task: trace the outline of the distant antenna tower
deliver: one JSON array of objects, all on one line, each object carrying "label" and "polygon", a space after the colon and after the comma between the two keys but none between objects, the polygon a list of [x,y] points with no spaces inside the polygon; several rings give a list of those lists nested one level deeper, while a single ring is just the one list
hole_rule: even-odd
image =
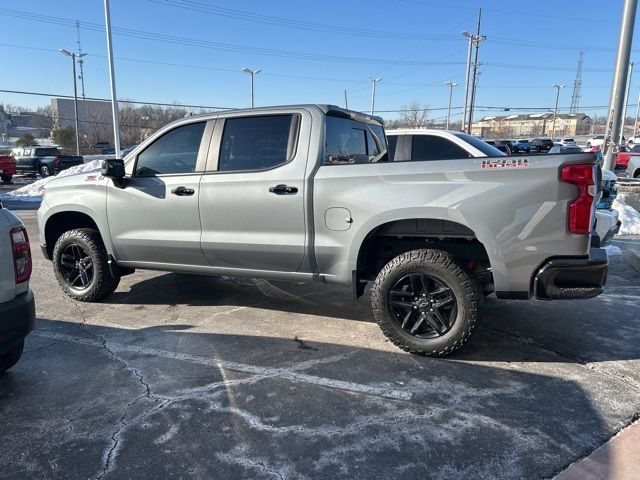
[{"label": "distant antenna tower", "polygon": [[576,113],[578,112],[581,94],[580,93],[582,83],[581,76],[582,71],[583,59],[584,52],[580,52],[577,66],[576,75],[573,86],[573,91],[571,100],[570,113]]},{"label": "distant antenna tower", "polygon": [[84,81],[83,66],[84,60],[82,54],[81,44],[80,37],[80,23],[78,19],[76,21],[77,36],[78,54],[79,54],[78,61],[80,72],[78,77],[81,81],[81,95],[84,100],[85,98],[85,90]]}]

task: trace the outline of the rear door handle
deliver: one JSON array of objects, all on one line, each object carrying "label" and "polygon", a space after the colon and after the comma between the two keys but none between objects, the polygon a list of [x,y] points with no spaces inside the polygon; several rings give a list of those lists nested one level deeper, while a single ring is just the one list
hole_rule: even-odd
[{"label": "rear door handle", "polygon": [[171,190],[171,193],[178,196],[190,196],[194,194],[195,190],[191,188],[187,188],[183,186],[179,186],[174,189]]},{"label": "rear door handle", "polygon": [[284,184],[280,184],[269,188],[269,192],[279,195],[289,195],[296,194],[298,191],[298,187],[288,186]]}]

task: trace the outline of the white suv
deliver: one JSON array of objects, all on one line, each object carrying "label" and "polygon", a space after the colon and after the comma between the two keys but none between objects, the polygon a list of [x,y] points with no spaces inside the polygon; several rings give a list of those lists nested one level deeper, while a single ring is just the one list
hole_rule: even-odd
[{"label": "white suv", "polygon": [[35,321],[35,304],[33,294],[29,287],[29,281],[32,269],[32,261],[29,242],[26,230],[21,222],[14,214],[2,207],[0,202],[0,374],[4,372],[16,364],[22,354],[24,343],[24,339],[34,327]]},{"label": "white suv", "polygon": [[604,134],[600,134],[592,137],[587,140],[586,145],[588,148],[595,147],[601,147],[604,143],[605,139],[605,135]]}]

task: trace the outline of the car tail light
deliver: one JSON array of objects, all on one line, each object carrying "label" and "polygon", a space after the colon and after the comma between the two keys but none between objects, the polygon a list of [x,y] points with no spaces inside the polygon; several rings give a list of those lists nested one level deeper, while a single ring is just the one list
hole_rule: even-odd
[{"label": "car tail light", "polygon": [[563,182],[574,184],[578,187],[578,196],[570,203],[569,208],[568,229],[570,233],[587,235],[585,234],[590,234],[592,225],[594,195],[593,197],[594,177],[594,165],[588,164],[573,164],[562,167],[561,174],[561,178]]},{"label": "car tail light", "polygon": [[56,168],[60,168],[61,164],[60,158],[56,156],[55,158],[54,156],[54,160],[55,166]]},{"label": "car tail light", "polygon": [[14,262],[15,280],[17,284],[28,281],[32,272],[32,261],[28,236],[24,227],[19,227],[11,230],[10,233],[12,247]]}]

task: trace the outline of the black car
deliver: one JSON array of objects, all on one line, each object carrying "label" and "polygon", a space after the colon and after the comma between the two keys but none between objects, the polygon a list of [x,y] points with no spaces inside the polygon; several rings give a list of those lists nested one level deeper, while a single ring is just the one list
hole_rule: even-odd
[{"label": "black car", "polygon": [[516,153],[528,153],[531,151],[532,147],[531,142],[527,139],[519,139],[511,142],[513,146],[513,152]]},{"label": "black car", "polygon": [[536,138],[530,141],[531,147],[531,151],[540,152],[547,152],[555,145],[552,139],[546,138]]}]

